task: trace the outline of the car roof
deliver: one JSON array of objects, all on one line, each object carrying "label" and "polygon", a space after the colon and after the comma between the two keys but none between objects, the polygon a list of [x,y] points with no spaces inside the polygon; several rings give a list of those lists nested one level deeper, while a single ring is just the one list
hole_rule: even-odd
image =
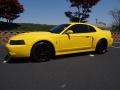
[{"label": "car roof", "polygon": [[69,22],[69,24],[88,24],[92,25],[92,24],[85,22],[86,23],[78,22]]}]

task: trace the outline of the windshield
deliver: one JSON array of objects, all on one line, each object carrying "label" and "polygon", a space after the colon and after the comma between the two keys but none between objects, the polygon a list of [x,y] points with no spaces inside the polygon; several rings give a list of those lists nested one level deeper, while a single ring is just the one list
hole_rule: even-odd
[{"label": "windshield", "polygon": [[70,25],[68,24],[63,24],[56,26],[49,31],[52,33],[59,33],[57,34],[61,33],[64,29],[65,28]]}]

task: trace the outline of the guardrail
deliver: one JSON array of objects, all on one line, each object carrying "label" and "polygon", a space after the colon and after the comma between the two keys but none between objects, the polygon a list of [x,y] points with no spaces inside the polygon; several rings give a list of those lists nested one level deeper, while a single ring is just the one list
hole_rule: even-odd
[{"label": "guardrail", "polygon": [[[5,44],[11,36],[18,35],[16,34],[25,33],[22,31],[0,31],[0,44]],[[120,32],[112,32],[112,37],[113,35],[114,42],[120,42]]]}]

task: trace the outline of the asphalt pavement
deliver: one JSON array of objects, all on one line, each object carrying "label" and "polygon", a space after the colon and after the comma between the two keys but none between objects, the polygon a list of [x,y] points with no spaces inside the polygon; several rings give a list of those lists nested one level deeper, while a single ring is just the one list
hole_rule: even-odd
[{"label": "asphalt pavement", "polygon": [[29,59],[24,59],[9,63],[5,63],[4,61],[4,57],[6,54],[7,53],[3,45],[0,45],[0,61],[1,59],[0,68],[0,90],[120,90],[120,49],[118,46],[117,48],[115,47],[110,48],[108,52],[104,54],[98,55],[91,53],[82,53],[64,56],[56,57],[56,58],[49,61],[40,63],[30,62]]}]

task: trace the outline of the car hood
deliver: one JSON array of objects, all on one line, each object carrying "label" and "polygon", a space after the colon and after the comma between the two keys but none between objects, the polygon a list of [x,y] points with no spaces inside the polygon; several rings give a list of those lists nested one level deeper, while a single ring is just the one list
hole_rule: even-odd
[{"label": "car hood", "polygon": [[28,33],[23,33],[16,35],[10,38],[13,39],[20,39],[31,38],[40,37],[44,37],[53,35],[53,33],[47,32],[26,32]]}]

